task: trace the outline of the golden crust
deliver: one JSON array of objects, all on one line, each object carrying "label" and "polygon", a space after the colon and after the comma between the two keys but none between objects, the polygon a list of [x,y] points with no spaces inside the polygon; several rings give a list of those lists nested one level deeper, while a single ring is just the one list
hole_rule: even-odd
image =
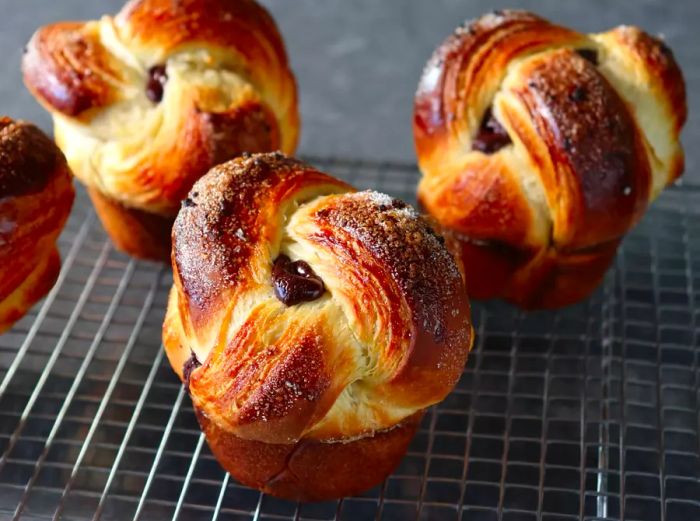
[{"label": "golden crust", "polygon": [[683,78],[668,48],[636,28],[623,27],[598,35],[581,35],[524,11],[494,12],[460,28],[437,49],[425,69],[415,98],[414,133],[419,164],[423,176],[417,192],[421,204],[443,227],[454,232],[461,242],[469,293],[480,298],[504,297],[524,307],[555,307],[570,304],[588,295],[602,278],[621,237],[638,221],[651,199],[680,174],[684,160],[678,137],[686,112]]},{"label": "golden crust", "polygon": [[66,221],[74,199],[74,193],[69,170],[64,157],[52,141],[33,125],[21,121],[15,122],[8,118],[0,118],[0,223],[0,264],[2,271],[0,278],[0,331],[7,329],[50,289],[58,274],[60,263],[56,246],[56,241]]},{"label": "golden crust", "polygon": [[674,58],[672,50],[667,46],[663,40],[656,38],[633,26],[621,26],[609,32],[613,38],[638,60],[643,63],[643,69],[646,74],[645,80],[658,86],[660,97],[666,98],[672,110],[670,116],[674,123],[674,127],[679,133],[687,118],[687,108],[685,84],[681,70]]},{"label": "golden crust", "polygon": [[418,154],[421,161],[434,154],[439,156],[450,152],[446,142],[457,141],[468,142],[478,126],[484,112],[502,82],[511,61],[522,56],[550,48],[568,45],[585,47],[588,43],[586,37],[575,32],[552,24],[530,13],[515,11],[498,11],[461,26],[439,46],[425,67],[415,98],[414,129]]},{"label": "golden crust", "polygon": [[[531,58],[520,66],[521,77],[507,87],[522,106],[529,121],[514,128],[518,140],[530,151],[530,158],[538,170],[552,219],[552,241],[558,249],[585,248],[620,237],[641,216],[649,198],[650,176],[649,166],[637,127],[623,101],[592,64],[569,49],[563,49]],[[518,111],[517,107],[504,103],[502,113],[504,120],[510,120],[510,111]]]},{"label": "golden crust", "polygon": [[[232,281],[250,279],[256,256],[261,253],[255,246],[258,242],[274,240],[280,232],[281,223],[275,218],[290,194],[302,193],[306,186],[311,186],[308,197],[313,197],[318,192],[329,193],[350,191],[350,186],[294,159],[277,153],[245,156],[215,167],[194,185],[173,226],[173,264],[177,274],[176,282],[188,298],[188,314],[195,327],[202,327],[218,310],[222,310],[232,299],[236,288]],[[227,239],[213,241],[217,236]]]},{"label": "golden crust", "polygon": [[[164,324],[164,345],[173,368],[188,385],[195,406],[221,429],[241,438],[268,443],[296,444],[300,439],[341,440],[361,438],[393,426],[444,397],[460,376],[472,340],[468,305],[460,271],[438,235],[414,211],[401,202],[373,192],[355,192],[348,185],[282,154],[258,154],[219,165],[195,184],[173,227],[174,284]],[[274,296],[270,268],[279,254],[306,261],[325,284],[326,294],[313,301],[287,307]],[[184,369],[192,355],[202,367]]]},{"label": "golden crust", "polygon": [[97,23],[62,22],[46,26],[34,34],[26,49],[22,64],[25,81],[38,99],[50,111],[58,111],[69,116],[78,116],[94,108],[104,106],[114,101],[117,94],[113,84],[122,80],[119,74],[118,65],[99,41],[98,27]]},{"label": "golden crust", "polygon": [[253,0],[238,0],[234,2],[223,0],[130,0],[116,17],[116,22],[124,39],[128,40],[130,44],[145,48],[158,48],[163,55],[170,53],[182,46],[197,42],[205,42],[209,45],[234,48],[252,63],[261,61],[267,65],[277,61],[286,61],[284,45],[273,19],[265,9]]},{"label": "golden crust", "polygon": [[[196,0],[138,0],[127,3],[118,15],[84,23],[59,23],[40,28],[30,41],[23,62],[25,84],[54,117],[56,138],[78,179],[124,206],[172,217],[195,180],[214,165],[243,153],[280,149],[291,154],[296,146],[299,123],[295,80],[289,68],[282,39],[270,15],[254,1]],[[153,70],[161,71],[154,81]]]}]

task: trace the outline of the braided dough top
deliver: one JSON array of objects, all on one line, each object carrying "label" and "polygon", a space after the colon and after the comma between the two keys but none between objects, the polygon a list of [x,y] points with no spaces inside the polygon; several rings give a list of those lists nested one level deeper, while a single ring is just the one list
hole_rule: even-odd
[{"label": "braided dough top", "polygon": [[[290,443],[303,437],[325,440],[350,440],[392,427],[405,418],[444,398],[460,376],[472,341],[469,308],[460,271],[438,235],[405,203],[374,192],[355,192],[350,186],[280,153],[241,158],[218,166],[196,183],[177,218],[173,232],[173,262],[175,279],[164,327],[164,343],[173,367],[187,383],[195,406],[222,427],[240,437],[273,443]],[[272,280],[273,263],[281,255],[306,262],[323,283],[325,292],[317,299],[287,306],[275,296]]]},{"label": "braided dough top", "polygon": [[56,23],[40,28],[29,43],[22,63],[26,85],[54,117],[56,139],[78,178],[126,205],[173,217],[191,185],[212,166],[246,151],[295,150],[299,124],[296,87],[279,31],[267,11],[252,0],[132,0],[115,16],[105,16],[97,21]]},{"label": "braided dough top", "polygon": [[471,239],[506,244],[530,252],[552,247],[560,251],[583,250],[619,239],[640,217],[650,200],[683,172],[683,155],[678,138],[687,113],[683,77],[669,50],[662,42],[633,27],[623,26],[601,34],[585,35],[551,23],[532,14],[518,11],[496,11],[460,28],[439,47],[425,68],[415,99],[414,129],[419,165],[424,175],[419,188],[419,199],[441,224]]}]

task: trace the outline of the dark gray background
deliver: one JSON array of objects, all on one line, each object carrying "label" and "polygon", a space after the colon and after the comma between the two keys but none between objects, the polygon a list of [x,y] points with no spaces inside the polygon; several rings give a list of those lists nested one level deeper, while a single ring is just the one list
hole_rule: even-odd
[{"label": "dark gray background", "polygon": [[[285,37],[293,68],[297,75],[301,97],[302,125],[301,154],[407,161],[414,161],[411,125],[412,98],[422,67],[434,48],[462,21],[492,9],[514,7],[532,10],[555,21],[586,32],[601,31],[619,24],[637,25],[652,33],[663,35],[674,52],[685,74],[689,98],[690,116],[683,135],[687,151],[686,182],[700,183],[698,165],[700,138],[700,120],[693,111],[700,100],[700,0],[581,0],[577,1],[545,0],[512,1],[460,0],[263,0],[273,13]],[[5,55],[0,62],[0,112],[34,121],[50,129],[50,119],[23,88],[19,67],[22,46],[38,26],[56,20],[94,18],[104,13],[116,12],[122,4],[122,0],[0,0],[0,48]]]}]

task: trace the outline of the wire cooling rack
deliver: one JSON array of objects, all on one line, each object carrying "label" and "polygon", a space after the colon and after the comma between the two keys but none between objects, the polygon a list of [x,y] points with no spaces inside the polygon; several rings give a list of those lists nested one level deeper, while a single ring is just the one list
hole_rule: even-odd
[{"label": "wire cooling rack", "polygon": [[[700,189],[684,187],[669,189],[627,239],[602,287],[587,302],[556,312],[522,313],[502,303],[474,304],[473,311],[478,337],[466,370],[455,391],[429,413],[404,460],[388,480],[361,496],[328,503],[304,504],[278,500],[237,484],[217,465],[199,431],[187,395],[167,364],[160,343],[160,329],[171,278],[170,270],[155,264],[134,261],[113,250],[82,191],[60,242],[64,264],[58,282],[47,298],[0,340],[0,519],[46,519],[163,520],[339,519],[512,521],[585,519],[690,521],[700,519],[700,334]],[[417,174],[414,166],[309,158],[313,163],[362,187],[372,187],[412,201]]]}]

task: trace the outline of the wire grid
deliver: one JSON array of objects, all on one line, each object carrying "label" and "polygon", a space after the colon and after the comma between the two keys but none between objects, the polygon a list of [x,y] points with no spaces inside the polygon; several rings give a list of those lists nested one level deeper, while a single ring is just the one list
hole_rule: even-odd
[{"label": "wire grid", "polygon": [[[299,504],[270,497],[235,483],[216,463],[199,431],[187,395],[167,364],[160,343],[160,329],[172,273],[159,265],[132,261],[112,248],[81,189],[75,209],[60,242],[64,265],[58,283],[46,299],[0,339],[0,519],[192,519],[427,520],[442,519],[526,521],[535,519],[700,520],[700,388],[698,322],[700,291],[700,190],[686,187],[668,190],[626,240],[603,286],[587,302],[556,312],[522,313],[502,303],[490,302],[472,306],[478,341],[455,392],[428,413],[401,466],[381,485],[357,497],[327,503]],[[309,158],[312,162],[360,187],[372,187],[412,201],[418,173],[411,165]]]}]

